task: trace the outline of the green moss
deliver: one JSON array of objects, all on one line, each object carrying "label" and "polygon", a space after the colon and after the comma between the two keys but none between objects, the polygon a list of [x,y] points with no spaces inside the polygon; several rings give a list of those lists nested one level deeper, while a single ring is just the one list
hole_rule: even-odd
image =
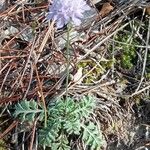
[{"label": "green moss", "polygon": [[[135,33],[133,31],[132,33],[129,25],[128,28],[127,32],[126,30],[118,32],[115,36],[114,39],[116,41],[115,44],[115,48],[114,50],[118,53],[115,53],[116,65],[118,65],[124,69],[131,69],[136,62],[136,58],[137,56],[136,52],[137,50],[137,46],[135,45],[139,45],[139,42],[137,38]],[[110,47],[111,52],[113,51],[112,47]]]},{"label": "green moss", "polygon": [[0,150],[7,150],[5,147],[5,143],[1,138],[0,143]]},{"label": "green moss", "polygon": [[121,64],[120,64],[122,68],[127,69],[131,69],[133,67],[136,57],[136,51],[137,49],[135,45],[138,45],[138,41],[135,41],[137,40],[133,37],[130,36],[132,35],[124,35],[122,39],[121,36],[116,39],[117,40],[126,44],[120,44],[120,42],[117,46],[121,48],[121,52],[120,61]]},{"label": "green moss", "polygon": [[[80,62],[77,66],[78,68],[82,67],[83,69],[83,75],[87,74],[86,75],[86,76],[83,81],[83,82],[88,84],[89,83],[93,83],[95,81],[99,80],[103,74],[104,74],[106,70],[111,68],[113,63],[113,61],[111,60],[105,60],[101,61],[98,63],[94,61],[89,59],[90,60],[84,60]],[[94,66],[94,70],[93,68]]]},{"label": "green moss", "polygon": [[[132,69],[133,66],[136,65],[137,59],[137,54],[138,50],[139,50],[137,45],[141,45],[142,43],[142,41],[137,34],[137,33],[145,37],[147,36],[148,26],[148,19],[145,19],[141,24],[141,20],[135,19],[137,20],[134,20],[127,26],[121,31],[118,32],[114,37],[115,42],[114,43],[114,48],[115,54],[116,64],[124,69]],[[150,70],[146,66],[147,76],[149,77]],[[148,56],[147,64],[150,64],[150,56]],[[110,51],[112,52],[113,49],[110,45]]]}]

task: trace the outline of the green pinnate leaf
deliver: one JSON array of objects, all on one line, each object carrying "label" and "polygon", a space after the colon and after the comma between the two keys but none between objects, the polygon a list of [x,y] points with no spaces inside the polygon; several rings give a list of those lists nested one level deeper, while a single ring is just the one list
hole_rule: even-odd
[{"label": "green pinnate leaf", "polygon": [[91,148],[91,150],[97,149],[101,149],[100,148],[102,145],[104,140],[103,140],[102,135],[99,131],[98,128],[94,123],[90,122],[89,122],[87,126],[83,124],[82,123],[83,133],[82,139],[85,143],[85,144],[90,146]]},{"label": "green pinnate leaf", "polygon": [[54,150],[71,150],[71,146],[70,148],[68,140],[66,136],[66,135],[62,133],[57,140],[57,142],[53,143],[52,144],[51,149]]},{"label": "green pinnate leaf", "polygon": [[69,120],[65,122],[64,125],[64,129],[66,129],[67,133],[70,134],[74,134],[79,135],[80,133],[81,128],[80,124],[80,120],[75,120],[73,121]]},{"label": "green pinnate leaf", "polygon": [[48,127],[40,129],[39,132],[39,141],[40,145],[42,145],[44,147],[51,147],[51,144],[58,138],[58,134],[61,128],[61,125],[59,121],[57,120],[53,121],[55,120],[51,120],[51,122],[49,119],[48,126]]},{"label": "green pinnate leaf", "polygon": [[44,109],[42,105],[33,100],[29,101],[25,100],[26,101],[22,101],[15,106],[15,111],[14,115],[15,117],[19,117],[22,121],[34,121],[37,116],[40,122],[41,120],[40,129],[38,127],[38,133],[39,145],[40,145],[44,148],[48,147],[53,150],[70,150],[71,148],[68,141],[68,135],[78,135],[84,141],[85,145],[90,146],[92,150],[99,148],[102,144],[103,138],[102,140],[102,135],[99,131],[96,125],[89,120],[90,116],[93,112],[95,107],[95,102],[93,97],[90,96],[84,97],[79,101],[76,101],[68,96],[66,99],[58,99],[54,102],[48,105],[47,111],[48,109],[47,127],[43,127],[44,117]]},{"label": "green pinnate leaf", "polygon": [[80,118],[84,118],[82,117],[86,118],[92,113],[95,107],[95,101],[93,97],[89,96],[85,97],[83,97],[77,105],[77,109],[75,110],[76,114],[77,112],[80,117]]},{"label": "green pinnate leaf", "polygon": [[33,100],[29,101],[25,100],[20,102],[15,106],[15,109],[14,116],[17,117],[23,121],[34,121],[36,117],[38,117],[37,115],[41,114],[40,115],[40,120],[43,116],[44,118],[44,109],[41,108],[38,104],[38,103]]}]

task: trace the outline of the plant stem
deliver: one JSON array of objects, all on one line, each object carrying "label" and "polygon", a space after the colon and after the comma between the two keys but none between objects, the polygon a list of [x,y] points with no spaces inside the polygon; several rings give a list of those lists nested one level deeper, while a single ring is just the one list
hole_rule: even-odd
[{"label": "plant stem", "polygon": [[67,61],[67,65],[66,72],[67,73],[66,80],[66,95],[68,95],[68,90],[69,76],[69,71],[70,59],[69,55],[70,41],[70,23],[67,27],[67,41],[66,46],[67,50],[66,48],[67,56],[66,57]]}]

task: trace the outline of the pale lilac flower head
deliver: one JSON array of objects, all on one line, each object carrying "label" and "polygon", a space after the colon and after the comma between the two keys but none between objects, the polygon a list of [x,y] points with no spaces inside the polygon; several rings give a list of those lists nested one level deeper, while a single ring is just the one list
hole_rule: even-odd
[{"label": "pale lilac flower head", "polygon": [[55,21],[56,23],[57,28],[61,28],[65,25],[71,21],[73,24],[77,26],[81,24],[81,19],[83,18],[83,14],[85,11],[90,10],[90,7],[86,4],[85,0],[53,0],[52,6],[51,4],[49,7],[49,12],[47,18],[48,20],[52,20],[51,19]]}]

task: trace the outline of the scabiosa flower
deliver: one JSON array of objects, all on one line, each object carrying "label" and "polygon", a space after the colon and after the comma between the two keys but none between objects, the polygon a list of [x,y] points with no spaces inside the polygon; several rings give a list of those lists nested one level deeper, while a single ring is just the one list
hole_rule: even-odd
[{"label": "scabiosa flower", "polygon": [[52,20],[51,19],[55,21],[56,23],[57,28],[61,28],[65,25],[71,21],[73,24],[77,26],[81,24],[81,19],[83,18],[83,14],[85,11],[90,10],[90,7],[86,4],[85,0],[53,0],[52,6],[51,4],[49,7],[49,12],[47,18],[48,20]]}]

